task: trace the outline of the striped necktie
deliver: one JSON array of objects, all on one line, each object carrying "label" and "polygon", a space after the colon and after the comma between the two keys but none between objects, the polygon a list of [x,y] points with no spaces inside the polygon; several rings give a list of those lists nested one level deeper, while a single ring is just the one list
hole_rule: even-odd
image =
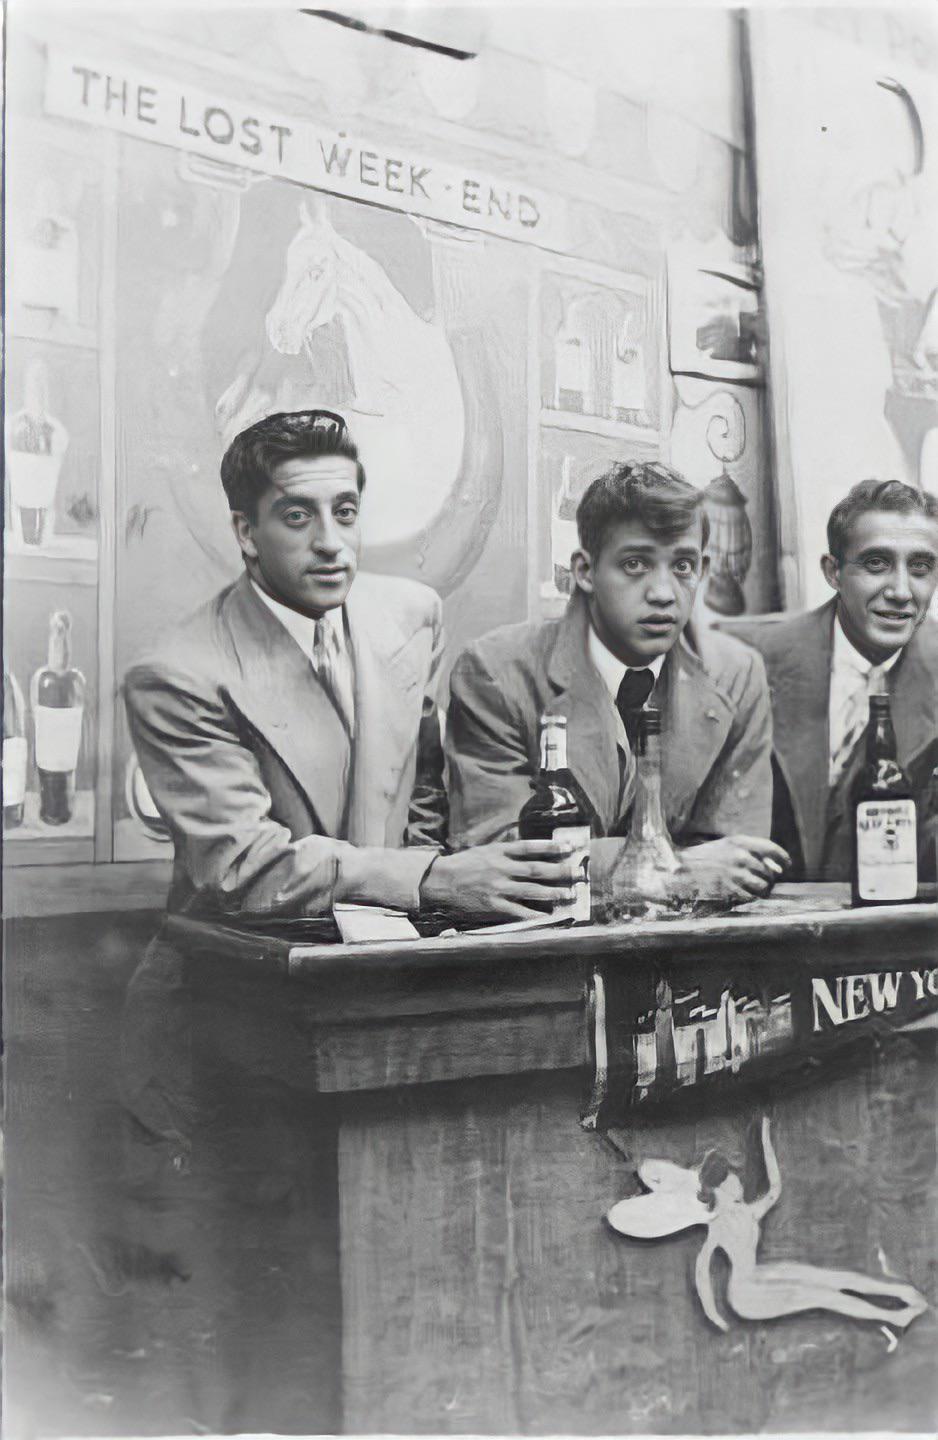
[{"label": "striped necktie", "polygon": [[344,699],[342,686],[338,672],[339,657],[337,651],[337,641],[333,628],[327,620],[321,618],[316,620],[312,661],[318,677],[348,731],[352,731],[352,719]]},{"label": "striped necktie", "polygon": [[829,782],[832,786],[840,777],[847,765],[857,744],[867,727],[869,716],[869,699],[871,695],[884,693],[886,673],[881,666],[874,666],[864,675],[857,674],[854,687],[845,706],[841,734],[837,747],[830,760]]}]

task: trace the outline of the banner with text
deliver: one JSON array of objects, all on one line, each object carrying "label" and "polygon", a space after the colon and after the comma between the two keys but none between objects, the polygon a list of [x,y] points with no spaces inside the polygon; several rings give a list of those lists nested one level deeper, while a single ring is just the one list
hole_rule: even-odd
[{"label": "banner with text", "polygon": [[590,1130],[644,1102],[669,1102],[694,1090],[735,1089],[746,1082],[800,1069],[811,1075],[846,1042],[911,1027],[938,1026],[938,965],[880,962],[845,966],[844,973],[812,974],[809,966],[787,954],[776,961],[757,953],[724,963],[702,959],[698,966],[601,965],[593,975],[590,1010],[591,1044],[595,1062],[594,1091],[582,1123]]},{"label": "banner with text", "polygon": [[526,185],[518,185],[396,147],[372,144],[341,131],[330,131],[167,78],[51,50],[48,59],[45,90],[45,113],[70,120],[81,120],[246,169],[370,203],[552,249],[563,249],[558,202]]}]

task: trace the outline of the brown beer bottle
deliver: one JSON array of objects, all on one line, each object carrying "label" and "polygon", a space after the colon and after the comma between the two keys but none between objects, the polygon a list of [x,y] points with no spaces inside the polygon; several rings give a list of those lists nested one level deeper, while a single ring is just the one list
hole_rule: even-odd
[{"label": "brown beer bottle", "polygon": [[576,922],[588,923],[591,917],[591,904],[589,870],[590,824],[577,798],[575,782],[567,765],[567,717],[547,714],[540,718],[540,766],[534,792],[522,808],[519,817],[519,835],[521,839],[565,839],[574,844],[581,877],[575,884],[576,898],[569,907],[555,907],[552,913],[555,917],[562,914]]},{"label": "brown beer bottle", "polygon": [[916,806],[908,776],[898,763],[896,740],[890,713],[889,695],[871,695],[865,761],[853,784],[850,798],[853,838],[852,892],[854,905],[880,905],[915,901],[918,883]]}]

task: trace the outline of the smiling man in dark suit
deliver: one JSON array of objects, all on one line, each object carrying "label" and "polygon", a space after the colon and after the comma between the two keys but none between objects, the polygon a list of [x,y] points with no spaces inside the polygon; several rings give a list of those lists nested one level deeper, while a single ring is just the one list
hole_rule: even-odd
[{"label": "smiling man in dark suit", "polygon": [[455,844],[471,845],[513,834],[538,768],[539,719],[545,711],[566,716],[570,767],[592,815],[592,875],[601,894],[622,843],[634,790],[633,746],[640,709],[651,697],[662,713],[663,801],[667,824],[702,892],[742,899],[763,893],[784,871],[788,857],[768,839],[771,804],[771,726],[767,685],[761,661],[738,642],[711,632],[696,632],[690,619],[697,588],[706,573],[707,522],[698,490],[662,464],[621,464],[593,481],[576,512],[580,544],[571,561],[576,588],[562,619],[496,630],[469,648],[453,668],[447,738],[451,809],[450,834]]},{"label": "smiling man in dark suit", "polygon": [[938,584],[938,498],[901,482],[869,480],[857,484],[833,510],[828,523],[828,551],[820,563],[835,598],[809,613],[779,619],[732,622],[732,632],[756,648],[766,663],[773,705],[775,788],[773,835],[791,853],[797,877],[843,881],[850,878],[852,850],[848,811],[850,789],[864,754],[870,694],[888,692],[900,763],[909,773],[918,805],[922,873],[934,873],[934,817],[927,821],[932,771],[938,764],[938,622],[927,613]]}]

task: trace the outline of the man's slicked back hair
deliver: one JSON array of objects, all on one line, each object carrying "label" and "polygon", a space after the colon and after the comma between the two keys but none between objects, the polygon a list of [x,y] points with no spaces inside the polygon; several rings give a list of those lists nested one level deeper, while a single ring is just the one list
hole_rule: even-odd
[{"label": "man's slicked back hair", "polygon": [[664,540],[672,540],[693,527],[699,515],[702,525],[702,548],[706,547],[709,537],[709,521],[702,502],[702,493],[671,468],[659,462],[617,462],[607,471],[592,481],[580,501],[576,516],[580,544],[595,563],[612,527],[626,521],[638,521],[652,533]]},{"label": "man's slicked back hair", "polygon": [[904,514],[919,514],[938,520],[938,496],[896,480],[885,481],[870,479],[857,483],[835,506],[830,515],[827,526],[828,553],[841,565],[844,561],[851,528],[859,516],[872,511],[880,511]]},{"label": "man's slicked back hair", "polygon": [[230,444],[221,462],[220,473],[230,510],[242,512],[250,519],[256,519],[258,499],[273,482],[274,471],[283,462],[298,458],[338,456],[353,461],[357,468],[357,486],[360,494],[365,484],[365,473],[355,445],[341,416],[324,409],[295,412],[280,412],[267,416],[238,434]]}]

